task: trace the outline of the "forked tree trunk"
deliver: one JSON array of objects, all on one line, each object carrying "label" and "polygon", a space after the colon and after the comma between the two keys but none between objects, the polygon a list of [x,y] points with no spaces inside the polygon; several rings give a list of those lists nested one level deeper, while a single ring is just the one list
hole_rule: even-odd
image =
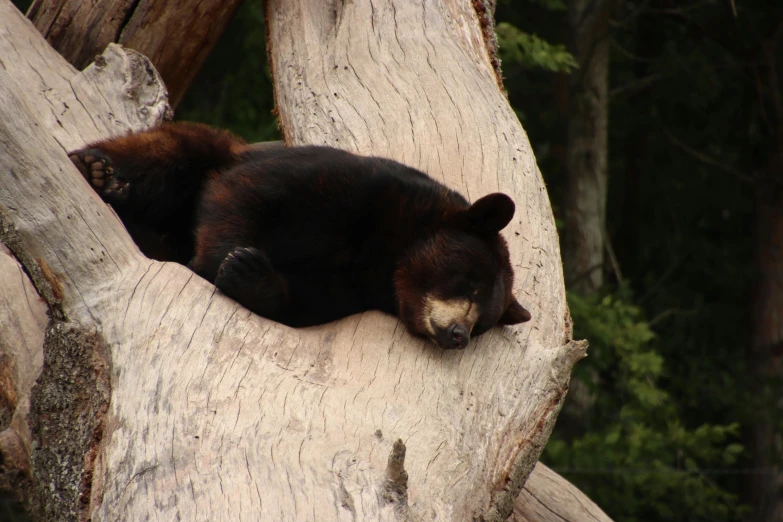
[{"label": "forked tree trunk", "polygon": [[102,53],[109,43],[117,43],[140,52],[150,59],[167,86],[172,106],[176,107],[240,4],[241,0],[101,0],[95,1],[73,0],[35,0],[28,11],[28,16],[51,45],[77,69],[83,69]]},{"label": "forked tree trunk", "polygon": [[[142,57],[114,46],[82,74],[65,63],[6,0],[0,2],[0,144],[0,236],[48,304],[49,320],[43,341],[44,365],[30,396],[29,433],[12,425],[0,438],[0,451],[17,458],[19,476],[31,475],[30,502],[47,519],[313,520],[505,519],[546,441],[567,388],[571,367],[584,353],[584,344],[571,341],[555,228],[548,200],[525,135],[500,90],[470,2],[354,2],[333,10],[319,0],[269,3],[271,55],[284,134],[289,143],[326,143],[365,153],[384,154],[421,168],[474,198],[495,190],[507,191],[517,201],[517,216],[506,231],[517,275],[516,292],[535,318],[520,328],[493,329],[462,351],[443,351],[406,333],[395,319],[373,311],[319,327],[293,330],[251,314],[182,266],[151,261],[141,256],[116,217],[88,187],[67,159],[66,152],[96,139],[155,124],[168,111],[159,78]],[[30,373],[13,359],[6,366],[17,391],[12,398],[18,408]],[[13,306],[0,320],[23,322],[34,330],[41,313],[24,315]],[[540,507],[528,497],[519,508],[533,514]],[[561,493],[562,478],[541,471]]]}]

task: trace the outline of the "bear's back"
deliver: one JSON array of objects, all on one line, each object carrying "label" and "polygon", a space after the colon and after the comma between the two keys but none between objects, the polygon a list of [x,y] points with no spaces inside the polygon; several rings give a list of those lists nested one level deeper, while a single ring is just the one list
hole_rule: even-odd
[{"label": "bear's back", "polygon": [[408,245],[435,225],[447,209],[465,208],[469,205],[462,196],[415,169],[385,158],[358,156],[349,152],[328,147],[309,146],[247,151],[237,164],[213,177],[207,185],[198,213],[198,233],[220,259],[231,245],[256,245],[268,252],[273,264],[283,266],[319,259],[327,263],[364,264],[391,269],[392,263]]}]

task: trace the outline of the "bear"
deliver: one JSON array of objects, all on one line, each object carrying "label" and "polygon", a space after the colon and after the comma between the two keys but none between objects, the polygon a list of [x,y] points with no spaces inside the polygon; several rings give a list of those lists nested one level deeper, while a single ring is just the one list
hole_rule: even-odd
[{"label": "bear", "polygon": [[228,131],[194,123],[178,122],[95,143],[69,154],[72,161],[96,192],[113,207],[144,254],[156,260],[181,262],[254,313],[292,327],[314,326],[374,308],[398,317],[412,334],[429,339],[443,349],[460,349],[495,325],[511,325],[528,321],[532,316],[512,295],[513,273],[507,245],[500,232],[512,219],[516,206],[505,193],[488,194],[470,205],[464,197],[418,170],[387,158],[362,156],[328,146],[251,146]]}]

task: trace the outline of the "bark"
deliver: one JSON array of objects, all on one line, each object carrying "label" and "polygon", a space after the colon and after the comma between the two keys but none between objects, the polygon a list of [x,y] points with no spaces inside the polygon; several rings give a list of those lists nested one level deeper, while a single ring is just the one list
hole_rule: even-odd
[{"label": "bark", "polygon": [[770,190],[760,190],[756,198],[755,265],[758,273],[753,302],[754,331],[749,353],[750,372],[754,395],[761,405],[755,412],[751,426],[749,441],[752,463],[757,472],[749,477],[748,490],[753,511],[752,520],[760,522],[776,522],[783,519],[783,475],[781,471],[780,458],[783,442],[777,426],[781,408],[779,378],[783,371],[783,195],[780,187]]},{"label": "bark", "polygon": [[167,86],[172,105],[176,107],[240,4],[242,0],[181,0],[174,2],[163,0],[104,0],[89,2],[81,0],[35,0],[28,11],[28,16],[51,45],[76,68],[83,69],[112,42],[138,51],[150,58]]},{"label": "bark", "polygon": [[569,289],[584,294],[590,293],[602,286],[604,278],[604,256],[606,245],[606,209],[608,178],[608,95],[609,51],[608,22],[618,0],[570,0],[568,7],[568,17],[573,39],[573,52],[580,69],[572,76],[567,144],[567,179],[563,212],[565,224],[563,259],[566,282]]},{"label": "bark", "polygon": [[749,477],[748,489],[752,510],[752,520],[760,522],[778,522],[783,520],[783,467],[781,461],[783,442],[779,427],[783,412],[781,378],[783,374],[783,94],[778,76],[778,49],[783,38],[783,23],[779,23],[770,35],[761,41],[758,59],[749,63],[759,62],[762,66],[755,70],[760,105],[768,110],[765,127],[772,145],[764,174],[757,183],[755,202],[754,261],[756,276],[752,305],[753,333],[748,352],[750,381],[760,406],[755,412],[749,432],[751,460],[756,472]]},{"label": "bark", "polygon": [[99,200],[68,161],[66,152],[98,138],[155,124],[168,113],[160,80],[141,56],[114,46],[82,74],[65,63],[6,0],[0,2],[0,144],[0,236],[48,304],[49,319],[42,344],[45,364],[31,395],[30,416],[32,502],[46,519],[205,519],[209,520],[350,519],[505,519],[545,443],[564,395],[573,363],[584,355],[585,344],[571,341],[555,228],[545,190],[525,135],[500,90],[471,4],[353,3],[333,11],[321,2],[269,2],[271,54],[283,131],[289,143],[329,143],[361,152],[386,155],[415,165],[475,198],[497,189],[509,192],[518,204],[518,214],[506,233],[517,273],[516,292],[536,317],[520,328],[493,329],[461,352],[445,352],[407,334],[395,319],[372,311],[319,327],[294,330],[253,315],[180,265],[153,262],[141,256],[114,214]]},{"label": "bark", "polygon": [[42,346],[47,322],[45,301],[41,299],[24,270],[4,245],[0,244],[0,325],[2,333],[0,337],[0,491],[13,493],[21,503],[26,503],[25,492],[29,491],[30,453],[30,435],[26,418],[29,411],[29,397],[32,386],[40,373],[43,362]]}]

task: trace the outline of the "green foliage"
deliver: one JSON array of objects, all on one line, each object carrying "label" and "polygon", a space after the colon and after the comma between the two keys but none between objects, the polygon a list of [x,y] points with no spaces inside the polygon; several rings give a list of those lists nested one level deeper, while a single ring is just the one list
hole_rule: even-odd
[{"label": "green foliage", "polygon": [[503,61],[519,64],[528,69],[539,68],[554,72],[569,72],[577,67],[574,57],[570,54],[562,44],[551,44],[534,34],[527,33],[508,23],[502,22],[496,26],[500,56]]},{"label": "green foliage", "polygon": [[719,470],[734,464],[744,451],[738,441],[739,423],[702,424],[692,429],[686,426],[675,400],[658,382],[666,372],[665,360],[655,346],[656,337],[640,309],[632,304],[627,289],[585,298],[569,293],[569,303],[576,328],[574,338],[587,338],[590,342],[589,357],[578,364],[573,377],[590,390],[595,402],[589,414],[589,429],[574,437],[565,437],[558,429],[549,442],[542,459],[578,486],[616,521],[683,520],[735,520],[743,511],[737,504],[737,496],[717,486],[703,470]]},{"label": "green foliage", "polygon": [[[627,0],[610,25],[609,192],[606,229],[633,299],[625,289],[586,299],[569,296],[577,330],[575,336],[590,340],[589,358],[576,365],[574,379],[588,388],[595,402],[586,417],[575,420],[563,411],[544,457],[590,495],[615,521],[737,520],[743,510],[734,508],[750,502],[748,486],[754,466],[738,441],[746,439],[760,418],[772,417],[771,429],[783,425],[779,407],[780,381],[761,382],[747,367],[752,327],[753,241],[754,177],[767,170],[776,156],[774,92],[764,78],[783,77],[782,40],[775,47],[776,70],[765,65],[762,43],[774,36],[783,14],[783,4],[754,0],[737,4],[738,15],[735,19],[728,4],[717,2]],[[568,77],[506,60],[503,65],[507,95],[515,111],[525,115],[524,126],[530,138],[556,214],[564,201],[569,107]],[[534,2],[500,1],[495,18],[552,43],[568,39],[566,13],[549,10]]]},{"label": "green foliage", "polygon": [[201,122],[230,129],[250,142],[280,140],[280,134],[276,119],[272,113],[274,107],[271,77],[267,62],[263,0],[245,0],[192,85],[177,111],[177,119]]}]

